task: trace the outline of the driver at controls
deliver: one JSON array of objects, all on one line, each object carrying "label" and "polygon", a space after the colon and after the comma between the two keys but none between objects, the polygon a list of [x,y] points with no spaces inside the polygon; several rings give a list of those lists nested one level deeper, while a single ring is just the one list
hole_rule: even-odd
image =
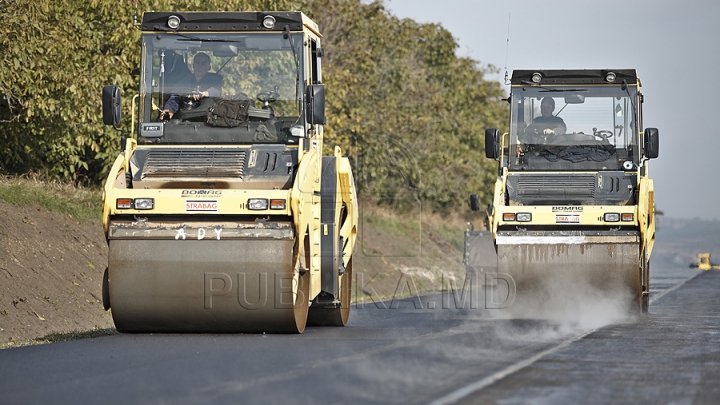
[{"label": "driver at controls", "polygon": [[159,120],[171,119],[178,111],[187,106],[197,107],[201,99],[209,97],[220,97],[223,80],[221,75],[209,72],[211,59],[209,55],[205,53],[197,53],[193,60],[193,74],[189,76],[178,84],[180,87],[188,90],[188,94],[183,95],[177,94],[173,94],[164,105],[164,109],[160,113]]},{"label": "driver at controls", "polygon": [[566,125],[562,118],[555,116],[552,114],[555,108],[555,103],[553,98],[549,97],[542,98],[540,109],[542,111],[540,116],[536,117],[526,131],[533,131],[538,134],[554,136],[566,134],[567,129]]},{"label": "driver at controls", "polygon": [[552,114],[555,108],[555,103],[553,97],[544,97],[541,102],[541,115],[535,118],[531,124],[523,131],[521,131],[520,141],[517,145],[516,155],[518,156],[522,153],[527,151],[527,145],[547,144],[553,137],[564,135],[567,129],[566,125],[563,119]]}]

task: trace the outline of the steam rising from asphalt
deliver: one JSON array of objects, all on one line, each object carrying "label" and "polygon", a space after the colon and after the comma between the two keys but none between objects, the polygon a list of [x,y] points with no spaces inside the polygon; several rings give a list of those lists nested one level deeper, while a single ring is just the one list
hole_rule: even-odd
[{"label": "steam rising from asphalt", "polygon": [[[489,311],[494,318],[517,320],[537,320],[536,328],[518,330],[510,324],[510,329],[499,329],[499,334],[511,334],[517,338],[518,333],[533,334],[525,337],[542,341],[609,325],[631,321],[636,315],[631,313],[631,291],[620,282],[613,282],[606,279],[602,280],[581,277],[577,272],[572,277],[552,277],[540,278],[518,285],[514,303],[506,309]],[[507,291],[497,291],[502,298]]]}]

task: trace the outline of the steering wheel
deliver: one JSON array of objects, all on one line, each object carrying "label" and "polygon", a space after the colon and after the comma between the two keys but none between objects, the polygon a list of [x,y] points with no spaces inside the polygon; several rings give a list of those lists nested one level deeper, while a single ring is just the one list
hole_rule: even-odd
[{"label": "steering wheel", "polygon": [[614,132],[607,130],[596,130],[598,131],[593,131],[593,135],[603,140],[606,140],[614,136]]},{"label": "steering wheel", "polygon": [[271,91],[261,92],[257,94],[257,100],[261,102],[266,105],[277,100],[280,96],[280,94],[276,91],[275,90]]}]

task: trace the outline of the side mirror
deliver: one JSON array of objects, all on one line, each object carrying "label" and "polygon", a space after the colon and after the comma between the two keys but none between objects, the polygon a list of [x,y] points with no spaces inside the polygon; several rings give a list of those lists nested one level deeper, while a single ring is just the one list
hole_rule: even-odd
[{"label": "side mirror", "polygon": [[313,124],[326,125],[325,106],[325,93],[323,84],[313,84],[306,87],[305,101],[306,115],[306,119],[308,123]]},{"label": "side mirror", "polygon": [[480,211],[480,207],[479,198],[478,194],[471,194],[470,197],[470,205],[472,212],[476,212]]},{"label": "side mirror", "polygon": [[500,156],[499,146],[499,130],[496,128],[491,128],[485,130],[485,153],[487,158],[496,159]]},{"label": "side mirror", "polygon": [[119,86],[104,86],[103,89],[102,101],[103,119],[104,124],[108,125],[119,126],[121,119],[121,92]]},{"label": "side mirror", "polygon": [[644,132],[645,140],[644,138],[645,143],[644,147],[645,151],[645,156],[650,159],[658,158],[659,152],[659,132],[657,128],[646,128]]}]

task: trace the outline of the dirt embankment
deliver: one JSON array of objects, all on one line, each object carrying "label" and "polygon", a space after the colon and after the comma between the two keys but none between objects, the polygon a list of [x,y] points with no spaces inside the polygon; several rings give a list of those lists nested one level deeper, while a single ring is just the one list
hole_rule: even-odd
[{"label": "dirt embankment", "polygon": [[19,207],[0,202],[0,348],[21,344],[32,339],[56,333],[112,328],[113,324],[110,314],[104,311],[101,299],[101,285],[103,272],[107,264],[107,247],[100,222],[80,222],[68,215],[44,210],[37,207]]},{"label": "dirt embankment", "polygon": [[[20,207],[0,201],[0,348],[23,345],[49,335],[91,331],[96,329],[114,331],[114,326],[110,312],[104,311],[102,301],[102,276],[107,263],[107,246],[100,221],[79,221],[71,216],[35,206]],[[353,302],[371,305],[376,302],[417,295],[432,291],[440,291],[451,279],[462,285],[464,270],[462,263],[462,252],[464,220],[459,217],[452,219],[423,214],[399,216],[390,212],[364,207],[360,220],[354,260]]]}]

